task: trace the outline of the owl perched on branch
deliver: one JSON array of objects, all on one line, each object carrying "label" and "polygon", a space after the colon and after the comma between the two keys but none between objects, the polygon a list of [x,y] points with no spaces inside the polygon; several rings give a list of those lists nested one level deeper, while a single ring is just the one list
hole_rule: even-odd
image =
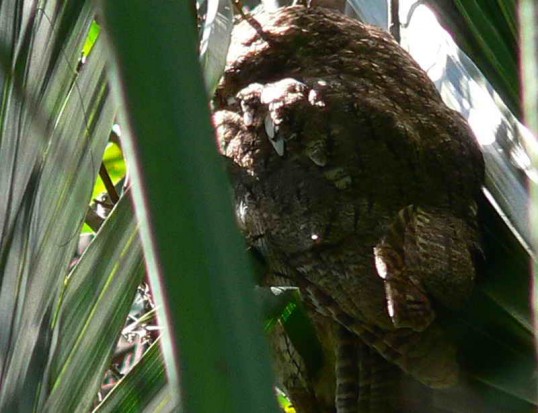
[{"label": "owl perched on branch", "polygon": [[329,10],[295,6],[257,15],[235,27],[226,70],[214,99],[214,122],[220,151],[229,161],[238,222],[250,245],[262,253],[277,278],[298,287],[314,320],[333,326],[336,374],[336,408],[338,413],[390,411],[380,390],[392,370],[401,371],[429,387],[442,388],[456,383],[459,370],[455,350],[435,320],[439,307],[458,308],[472,292],[475,275],[474,259],[481,254],[476,221],[476,201],[483,181],[483,161],[481,152],[465,120],[445,105],[427,76],[387,33]]}]

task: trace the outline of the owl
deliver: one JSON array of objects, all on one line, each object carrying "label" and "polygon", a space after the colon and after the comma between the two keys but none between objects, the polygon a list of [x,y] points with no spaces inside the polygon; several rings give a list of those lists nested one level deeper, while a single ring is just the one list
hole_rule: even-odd
[{"label": "owl", "polygon": [[483,183],[484,167],[481,152],[466,121],[457,113],[446,106],[425,73],[388,33],[326,9],[292,6],[270,13],[261,12],[235,26],[226,69],[213,101],[218,148],[227,161],[233,189],[237,221],[250,246],[264,255],[274,279],[281,284],[297,286],[314,321],[331,333],[336,372],[336,412],[390,412],[383,400],[382,384],[396,371],[432,388],[451,387],[459,378],[456,351],[435,319],[440,308],[459,308],[472,292],[475,276],[475,261],[480,254],[476,201]]}]

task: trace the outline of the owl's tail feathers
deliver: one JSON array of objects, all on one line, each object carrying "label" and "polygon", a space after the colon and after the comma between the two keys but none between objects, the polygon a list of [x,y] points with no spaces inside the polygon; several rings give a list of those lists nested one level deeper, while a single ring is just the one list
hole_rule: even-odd
[{"label": "owl's tail feathers", "polygon": [[456,358],[456,348],[444,333],[441,327],[434,323],[420,333],[408,328],[403,328],[387,330],[365,322],[358,317],[354,317],[343,311],[338,303],[331,297],[312,285],[304,286],[302,291],[309,291],[310,299],[318,304],[312,307],[317,312],[334,320],[350,332],[356,335],[364,344],[373,349],[386,360],[398,366],[405,372],[426,386],[433,388],[446,388],[457,384],[459,373],[459,365]]},{"label": "owl's tail feathers", "polygon": [[336,345],[335,352],[335,364],[336,386],[335,399],[336,411],[339,413],[356,413],[359,393],[358,350],[359,338],[342,326],[337,325],[335,336]]},{"label": "owl's tail feathers", "polygon": [[399,407],[401,400],[399,378],[400,380],[401,370],[383,358],[373,349],[361,343],[359,347],[359,390],[358,413],[388,413],[402,411]]},{"label": "owl's tail feathers", "polygon": [[440,327],[434,324],[430,325],[427,329],[420,333],[408,328],[404,328],[388,331],[366,323],[342,311],[337,303],[317,289],[316,294],[316,301],[323,302],[324,314],[332,318],[349,331],[359,337],[365,345],[373,349],[386,360],[397,365],[405,372],[427,386],[434,388],[444,388],[453,386],[458,382],[459,366],[456,357],[456,349],[445,335]]},{"label": "owl's tail feathers", "polygon": [[337,413],[395,413],[400,411],[399,406],[400,398],[399,391],[401,370],[383,358],[374,350],[363,343],[361,339],[342,326],[337,326],[335,335],[336,347],[335,361],[336,389],[335,405]]},{"label": "owl's tail feathers", "polygon": [[400,329],[392,331],[387,331],[353,320],[347,316],[341,315],[338,321],[346,326],[352,332],[358,335],[365,344],[374,349],[385,359],[395,364],[418,381],[431,388],[446,388],[457,384],[459,373],[459,365],[456,358],[456,349],[445,335],[440,327],[434,324],[420,334],[410,329]]}]

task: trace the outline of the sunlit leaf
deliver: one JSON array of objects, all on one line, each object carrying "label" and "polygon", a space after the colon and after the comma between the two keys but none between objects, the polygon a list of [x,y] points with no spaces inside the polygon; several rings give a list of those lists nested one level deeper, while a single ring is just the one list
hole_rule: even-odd
[{"label": "sunlit leaf", "polygon": [[213,94],[220,79],[224,71],[227,53],[231,38],[231,34],[233,27],[233,11],[232,0],[205,0],[207,9],[202,28],[202,36],[200,46],[200,60],[204,75],[205,84],[209,95]]},{"label": "sunlit leaf", "polygon": [[97,23],[96,21],[92,21],[89,32],[82,51],[83,56],[87,57],[90,53],[100,33],[100,27]]},{"label": "sunlit leaf", "polygon": [[[106,148],[103,158],[103,162],[111,179],[113,184],[115,185],[125,177],[126,173],[126,167],[121,148],[116,143],[109,143]],[[96,198],[100,195],[106,192],[106,188],[101,179],[98,178],[92,192],[92,199]]]}]

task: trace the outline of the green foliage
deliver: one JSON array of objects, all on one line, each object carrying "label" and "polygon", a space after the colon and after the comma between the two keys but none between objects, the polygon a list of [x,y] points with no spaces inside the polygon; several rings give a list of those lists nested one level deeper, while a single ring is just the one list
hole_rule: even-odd
[{"label": "green foliage", "polygon": [[[522,0],[519,5],[520,9],[519,17],[521,24],[520,34],[521,36],[521,56],[523,96],[523,106],[525,117],[527,124],[537,137],[538,133],[538,31],[537,27],[538,23],[538,7],[535,1],[531,0]],[[533,246],[536,252],[538,248],[538,186],[536,182],[530,182],[532,204],[530,208],[530,222],[532,230],[534,243]],[[536,327],[538,318],[538,266],[535,259],[532,268],[534,278],[532,284],[533,288],[532,295],[533,311],[534,309],[535,342],[538,342],[538,333]],[[535,152],[532,160],[535,168],[538,168],[538,159]]]},{"label": "green foliage", "polygon": [[272,395],[267,354],[261,334],[261,322],[252,297],[253,280],[249,276],[245,249],[234,223],[223,165],[216,151],[206,95],[198,61],[197,36],[193,17],[186,2],[163,2],[156,8],[152,2],[145,0],[101,2],[104,27],[113,50],[113,75],[125,109],[123,123],[132,132],[124,137],[124,146],[132,178],[134,199],[153,292],[157,301],[166,305],[166,311],[161,307],[160,321],[166,327],[163,337],[164,359],[167,365],[172,395],[179,393],[177,371],[178,352],[176,346],[180,346],[182,402],[186,410],[199,412],[276,411],[276,404]]},{"label": "green foliage", "polygon": [[[110,142],[107,146],[104,153],[102,161],[107,170],[114,185],[121,181],[126,175],[126,166],[122,150],[118,144]],[[101,194],[106,192],[106,187],[99,176],[94,186],[92,194],[92,199],[96,198]]]},{"label": "green foliage", "polygon": [[43,411],[57,412],[62,411],[88,411],[101,384],[103,375],[110,363],[110,357],[133,301],[136,289],[142,280],[144,265],[135,222],[129,199],[125,196],[118,204],[96,238],[90,245],[79,262],[70,274],[54,328],[58,329],[58,336],[54,357],[51,361],[51,391]]},{"label": "green foliage", "polygon": [[[126,174],[121,149],[107,140],[118,109],[111,96],[103,65],[108,58],[100,26],[95,22],[92,4],[85,0],[35,2],[28,0],[0,1],[0,191],[5,200],[0,207],[0,411],[90,411],[143,272],[142,249],[128,197],[121,200],[76,265],[71,263],[89,201],[105,189],[96,178],[102,158],[115,184]],[[116,51],[116,77],[112,87],[125,98],[126,119],[133,132],[126,149],[135,172],[136,205],[151,270],[162,269],[164,285],[152,274],[155,291],[167,305],[172,334],[181,345],[184,406],[197,411],[275,411],[264,348],[248,279],[249,269],[231,217],[226,184],[213,146],[205,93],[197,61],[193,18],[184,4],[167,2],[157,11],[148,0],[105,2],[105,23]],[[533,412],[536,404],[536,382],[531,311],[528,301],[528,256],[488,205],[482,205],[487,253],[486,276],[467,311],[456,315],[447,326],[460,346],[470,390],[504,411]],[[464,29],[458,36],[513,109],[519,107],[515,37],[514,1],[494,3],[498,13],[491,13],[490,1],[455,2]],[[94,411],[168,411],[176,406],[177,381],[168,384],[158,342]],[[295,293],[269,309],[267,318],[279,319],[308,365],[315,372],[321,351]],[[214,52],[225,44],[230,22],[214,17],[208,29],[209,52],[201,61],[210,74],[209,88],[213,87],[224,54]],[[211,5],[229,18],[228,2],[218,1]],[[445,10],[445,24],[457,26]],[[78,70],[81,53],[87,61]],[[174,362],[169,362],[170,374],[174,377]]]},{"label": "green foliage", "polygon": [[97,22],[95,20],[91,22],[90,28],[87,37],[82,50],[82,55],[85,57],[89,56],[90,53],[98,38],[101,31],[101,29]]},{"label": "green foliage", "polygon": [[167,384],[164,363],[159,346],[160,342],[156,342],[148,349],[141,360],[134,367],[127,376],[124,377],[113,390],[94,411],[94,413],[112,413],[116,412],[129,413],[137,413],[142,412],[153,413],[169,411],[173,406],[171,406],[172,401]]},{"label": "green foliage", "polygon": [[86,63],[79,68],[79,59],[93,20],[93,8],[88,1],[49,1],[38,7],[35,2],[21,0],[0,3],[0,59],[2,71],[0,86],[3,102],[0,108],[0,187],[5,198],[0,207],[0,311],[1,336],[0,411],[10,412],[47,411],[88,411],[99,388],[119,331],[124,323],[143,270],[135,226],[127,199],[115,210],[86,253],[71,270],[72,260],[97,173],[116,111],[106,80],[104,64],[106,60],[102,42],[96,41]]}]

